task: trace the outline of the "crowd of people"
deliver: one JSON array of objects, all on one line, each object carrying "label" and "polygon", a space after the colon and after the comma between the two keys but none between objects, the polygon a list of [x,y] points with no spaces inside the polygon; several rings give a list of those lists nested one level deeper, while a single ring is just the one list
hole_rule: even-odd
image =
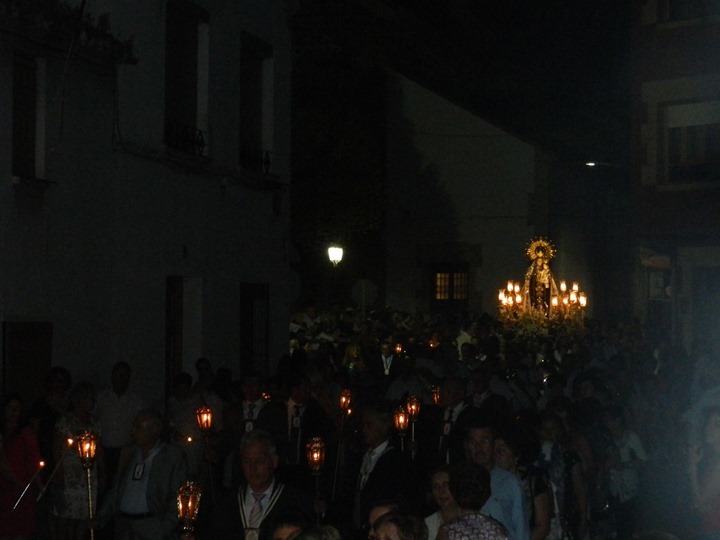
[{"label": "crowd of people", "polygon": [[[614,325],[586,321],[582,331],[520,334],[487,315],[422,317],[387,309],[365,315],[353,310],[319,314],[311,307],[292,315],[288,350],[269,373],[243,372],[236,381],[225,367],[215,371],[209,358],[197,359],[196,374],[177,373],[163,411],[151,408],[131,390],[131,366],[120,361],[111,368],[110,387],[98,393],[90,382],[75,382],[67,370],[56,365],[47,376],[42,399],[30,404],[12,392],[3,398],[0,432],[0,540],[25,538],[82,539],[87,537],[135,539],[304,538],[407,540],[478,538],[524,540],[718,539],[720,532],[720,368],[711,348],[697,346],[688,354],[637,322]],[[189,479],[203,488],[199,515],[192,531],[179,530],[176,505],[177,488]],[[98,436],[98,450],[89,476],[72,443],[87,429]],[[212,429],[201,430],[195,414],[202,405],[214,412]],[[318,462],[308,457],[306,443],[318,437],[324,445]],[[88,514],[88,480],[92,488],[94,516]],[[400,411],[410,422],[398,425]]]}]

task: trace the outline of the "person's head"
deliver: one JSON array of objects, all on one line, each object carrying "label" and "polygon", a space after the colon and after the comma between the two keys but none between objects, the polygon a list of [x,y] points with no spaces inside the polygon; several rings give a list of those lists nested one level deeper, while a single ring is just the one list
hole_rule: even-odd
[{"label": "person's head", "polygon": [[111,379],[113,390],[116,394],[120,395],[125,393],[128,387],[131,376],[131,369],[129,364],[123,361],[119,361],[113,366],[111,374]]},{"label": "person's head", "polygon": [[95,402],[95,390],[93,385],[88,382],[84,381],[77,384],[70,392],[70,400],[72,408],[77,414],[90,414],[94,408]]},{"label": "person's head", "polygon": [[239,449],[242,470],[245,481],[253,491],[261,492],[266,490],[272,483],[278,463],[277,447],[273,438],[267,431],[256,429],[242,436]]},{"label": "person's head", "polygon": [[370,509],[368,515],[368,539],[377,539],[378,537],[374,528],[374,524],[383,516],[392,512],[399,512],[400,508],[400,503],[395,500],[385,500],[375,503]]},{"label": "person's head", "polygon": [[431,477],[431,488],[433,500],[442,511],[456,506],[455,500],[449,489],[449,466],[442,466],[434,471]]},{"label": "person's head", "polygon": [[299,533],[290,537],[294,540],[342,540],[342,537],[339,531],[334,527],[330,525],[323,525],[314,527]]},{"label": "person's head", "polygon": [[382,516],[374,523],[373,527],[377,540],[427,540],[428,536],[428,531],[424,521],[414,516],[398,512],[391,512]]},{"label": "person's head", "polygon": [[274,527],[272,534],[272,540],[289,540],[308,528],[310,524],[305,516],[300,512],[288,512],[280,515],[273,521]]},{"label": "person's head", "polygon": [[260,374],[256,372],[253,372],[243,376],[241,384],[241,389],[243,394],[243,398],[245,401],[252,402],[258,401],[262,396],[262,378]]},{"label": "person's head", "polygon": [[626,426],[623,406],[613,405],[608,407],[607,407],[603,416],[603,422],[608,429],[615,438],[619,438],[624,433]]},{"label": "person's head", "polygon": [[70,372],[65,368],[61,366],[54,366],[49,371],[45,381],[45,388],[47,393],[54,394],[64,394],[68,392],[72,386],[72,378]]},{"label": "person's head", "polygon": [[455,407],[464,399],[466,391],[466,384],[464,380],[458,377],[447,377],[443,382],[440,389],[440,405],[444,407]]},{"label": "person's head", "polygon": [[495,440],[494,451],[494,459],[496,464],[501,468],[516,473],[520,464],[524,464],[534,461],[527,458],[527,454],[531,451],[528,445],[528,441],[525,441],[519,428],[506,428],[498,433]]},{"label": "person's head", "polygon": [[481,368],[473,370],[470,377],[471,381],[472,391],[476,394],[481,395],[488,390],[491,379],[491,374],[487,369]]},{"label": "person's head", "polygon": [[181,372],[174,376],[173,381],[173,396],[177,399],[182,401],[189,398],[192,393],[193,378],[188,372]]},{"label": "person's head", "polygon": [[457,504],[461,509],[475,511],[479,511],[483,506],[491,494],[490,474],[484,466],[469,461],[465,461],[451,465],[449,473],[449,488],[454,497]]},{"label": "person's head", "polygon": [[147,451],[153,448],[160,439],[163,423],[161,414],[154,409],[147,408],[140,411],[136,416],[132,430],[132,437],[135,444],[140,448]]},{"label": "person's head", "polygon": [[291,378],[289,385],[289,396],[295,403],[300,404],[304,403],[310,396],[311,390],[310,382],[304,374],[297,374]]},{"label": "person's head", "polygon": [[560,443],[564,431],[562,421],[558,416],[550,412],[545,412],[540,415],[540,437],[543,442],[556,443]]},{"label": "person's head", "polygon": [[364,443],[370,448],[375,448],[384,442],[389,439],[393,425],[393,419],[388,409],[381,406],[371,406],[364,410],[362,416],[362,434]]},{"label": "person's head", "polygon": [[196,360],[195,367],[199,378],[204,380],[213,378],[213,371],[211,363],[206,357],[201,357]]},{"label": "person's head", "polygon": [[464,441],[464,449],[466,459],[474,463],[483,466],[489,471],[495,466],[494,455],[495,432],[492,427],[482,422],[478,421],[469,424],[466,430]]},{"label": "person's head", "polygon": [[23,403],[19,394],[13,393],[4,397],[1,404],[0,413],[0,436],[5,435],[9,435],[17,433],[28,422],[23,413]]}]

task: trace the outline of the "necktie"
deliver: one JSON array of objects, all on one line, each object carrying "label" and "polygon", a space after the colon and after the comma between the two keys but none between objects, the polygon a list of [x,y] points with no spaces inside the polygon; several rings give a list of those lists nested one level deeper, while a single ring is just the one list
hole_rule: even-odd
[{"label": "necktie", "polygon": [[449,409],[445,420],[443,424],[440,440],[439,456],[442,463],[449,463],[449,450],[448,439],[452,428],[453,420],[454,409]]},{"label": "necktie", "polygon": [[250,403],[248,406],[248,420],[254,420],[255,418],[255,405],[254,403]]},{"label": "necktie", "polygon": [[374,450],[369,450],[365,455],[361,469],[360,478],[359,477],[358,487],[359,491],[363,489],[366,483],[370,473],[370,467],[374,454]]},{"label": "necktie", "polygon": [[262,504],[262,500],[266,495],[262,493],[257,493],[253,492],[252,494],[255,499],[255,502],[252,507],[249,519],[248,524],[250,528],[258,528],[261,521],[263,510]]},{"label": "necktie", "polygon": [[290,460],[292,464],[296,464],[300,463],[301,420],[301,406],[297,404],[293,406],[295,408],[291,424],[291,453]]}]

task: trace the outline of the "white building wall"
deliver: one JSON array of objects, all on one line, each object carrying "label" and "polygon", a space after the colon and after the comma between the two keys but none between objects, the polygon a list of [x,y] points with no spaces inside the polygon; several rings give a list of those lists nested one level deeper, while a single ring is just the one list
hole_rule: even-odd
[{"label": "white building wall", "polygon": [[[64,87],[63,133],[59,133],[62,57],[48,60],[47,110],[47,179],[54,182],[44,189],[28,188],[19,197],[11,177],[11,129],[0,132],[0,310],[3,320],[50,321],[53,325],[53,364],[68,367],[76,380],[89,380],[101,387],[108,386],[110,367],[118,360],[128,360],[135,371],[132,387],[151,403],[161,404],[165,375],[166,277],[185,276],[193,282],[194,297],[201,303],[186,320],[201,326],[185,329],[192,342],[191,353],[207,356],[215,367],[228,366],[237,376],[239,365],[239,292],[241,283],[268,283],[270,292],[270,361],[274,361],[286,351],[289,304],[297,293],[297,279],[287,263],[287,204],[281,217],[274,216],[272,194],[254,178],[248,184],[237,167],[237,90],[239,83],[239,29],[246,27],[274,45],[273,180],[289,185],[290,127],[290,37],[281,2],[205,2],[210,11],[209,122],[213,145],[209,172],[169,163],[163,158],[164,66],[164,1],[88,2],[88,10],[96,15],[108,11],[113,34],[121,39],[133,36],[137,66],[119,66],[117,94],[123,145],[112,146],[113,114],[113,80],[75,58],[70,64]],[[0,84],[0,124],[12,126],[12,85]],[[0,79],[11,81],[13,52],[6,40],[0,43]],[[186,358],[183,365],[194,375],[194,358]]]},{"label": "white building wall", "polygon": [[[417,246],[422,243],[435,244],[458,242],[477,245],[482,250],[481,263],[470,269],[470,305],[473,312],[495,313],[497,292],[509,278],[520,279],[527,265],[524,249],[534,233],[528,222],[528,200],[534,189],[535,167],[535,150],[527,144],[400,75],[391,75],[388,105],[388,281],[387,286],[388,304],[399,309],[424,311],[428,308],[415,293],[427,277],[417,265]],[[415,244],[404,243],[403,238],[415,238]]]}]

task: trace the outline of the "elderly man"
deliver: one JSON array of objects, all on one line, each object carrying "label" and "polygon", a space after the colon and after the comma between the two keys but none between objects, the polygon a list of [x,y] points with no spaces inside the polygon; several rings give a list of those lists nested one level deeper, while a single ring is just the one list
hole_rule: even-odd
[{"label": "elderly man", "polygon": [[137,414],[132,430],[133,446],[123,450],[120,459],[116,481],[99,511],[98,518],[101,525],[115,517],[115,538],[119,540],[149,540],[168,539],[174,537],[177,530],[177,517],[176,502],[177,490],[187,479],[187,467],[183,454],[178,448],[168,445],[160,440],[163,423],[162,417],[156,410],[144,409]]},{"label": "elderly man", "polygon": [[279,462],[275,441],[269,433],[261,429],[256,429],[245,434],[240,443],[239,454],[244,483],[219,498],[212,524],[212,538],[232,538],[252,540],[261,539],[270,539],[277,523],[283,516],[293,512],[305,517],[309,523],[314,519],[313,499],[311,495],[277,481],[274,474]]},{"label": "elderly man", "polygon": [[480,420],[475,420],[467,425],[464,443],[466,459],[484,467],[490,473],[491,489],[491,494],[482,509],[484,513],[488,514],[501,523],[508,531],[510,540],[530,540],[530,535],[528,510],[525,505],[522,485],[520,481],[514,474],[495,465],[494,452],[495,430],[490,426]]}]

